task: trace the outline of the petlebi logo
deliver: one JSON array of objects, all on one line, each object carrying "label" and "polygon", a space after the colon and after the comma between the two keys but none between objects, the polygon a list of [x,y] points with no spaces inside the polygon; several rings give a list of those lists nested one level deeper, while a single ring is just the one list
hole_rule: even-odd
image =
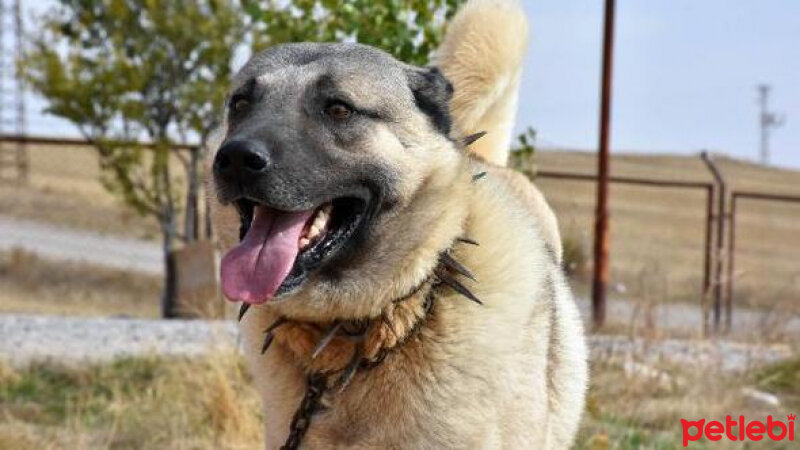
[{"label": "petlebi logo", "polygon": [[795,421],[797,417],[793,414],[789,414],[786,421],[776,420],[770,414],[766,421],[748,420],[740,414],[737,421],[730,416],[726,416],[725,422],[715,421],[707,421],[703,419],[692,421],[681,419],[682,429],[683,446],[687,447],[690,442],[698,441],[703,437],[710,441],[719,441],[723,439],[730,441],[751,441],[755,442],[767,439],[777,442],[795,442]]}]

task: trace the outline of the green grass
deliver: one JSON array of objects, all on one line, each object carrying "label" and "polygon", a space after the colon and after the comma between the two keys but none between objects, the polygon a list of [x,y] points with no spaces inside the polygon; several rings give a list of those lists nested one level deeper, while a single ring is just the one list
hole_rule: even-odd
[{"label": "green grass", "polygon": [[788,409],[792,410],[795,414],[800,413],[800,358],[781,362],[761,370],[755,374],[755,385],[761,389],[775,394],[781,396],[784,400]]}]

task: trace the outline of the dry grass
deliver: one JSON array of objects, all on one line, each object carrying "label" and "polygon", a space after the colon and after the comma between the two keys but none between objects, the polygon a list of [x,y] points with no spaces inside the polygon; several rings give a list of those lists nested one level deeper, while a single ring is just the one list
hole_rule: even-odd
[{"label": "dry grass", "polygon": [[[665,300],[698,302],[701,296],[705,226],[705,193],[673,189],[611,185],[611,263],[613,283],[636,295],[643,275],[666,283],[668,290],[662,293]],[[797,312],[800,307],[796,300],[800,295],[800,205],[746,201],[740,201],[737,214],[736,289],[735,304],[773,308],[777,304]],[[587,252],[591,252],[594,191],[593,183],[540,178],[536,182],[540,186],[559,217],[563,233],[573,241],[581,242]],[[638,155],[619,155],[612,159],[613,175],[645,178],[707,182],[711,180],[708,171],[698,157]],[[800,195],[800,172],[770,168],[723,158],[717,158],[722,170],[734,189]],[[594,174],[596,161],[595,154],[575,152],[542,152],[536,157],[540,169]]]},{"label": "dry grass", "polygon": [[5,366],[0,369],[0,449],[16,450],[71,449],[255,449],[262,440],[258,402],[238,355],[227,352],[213,354],[203,359],[124,359],[111,363],[79,368],[49,365],[37,365],[15,370]]},{"label": "dry grass", "polygon": [[155,221],[140,217],[125,206],[102,186],[100,169],[96,153],[87,147],[30,146],[28,150],[31,164],[30,186],[24,190],[11,185],[0,184],[0,210],[2,214],[25,219],[40,221],[61,226],[146,239],[158,238],[158,231]]},{"label": "dry grass", "polygon": [[17,250],[0,254],[0,313],[18,313],[105,316],[158,317],[161,278],[70,262],[56,262],[42,259],[30,253]]},{"label": "dry grass", "polygon": [[[240,449],[259,448],[262,441],[258,400],[239,356],[229,353],[217,353],[205,358],[168,360],[155,358],[125,359],[110,363],[79,368],[48,365],[34,365],[20,370],[0,365],[0,449]],[[800,407],[800,359],[739,375],[695,372],[688,368],[664,366],[656,368],[669,376],[669,381],[658,382],[626,373],[620,365],[602,361],[594,363],[587,410],[576,449],[617,449],[632,450],[681,448],[680,419],[722,418],[727,414],[743,414],[750,419],[763,419],[770,413],[780,418]],[[761,389],[778,395],[783,404],[777,408],[749,400],[740,393],[743,386]],[[693,448],[740,448],[721,441],[707,447],[699,441]],[[769,442],[747,448],[788,448]]]}]

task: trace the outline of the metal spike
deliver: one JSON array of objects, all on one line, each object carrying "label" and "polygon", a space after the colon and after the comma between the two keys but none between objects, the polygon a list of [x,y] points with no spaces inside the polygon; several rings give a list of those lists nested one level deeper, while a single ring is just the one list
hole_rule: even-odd
[{"label": "metal spike", "polygon": [[261,355],[265,354],[265,353],[269,348],[274,339],[274,333],[270,333],[265,334],[265,338],[261,349]]},{"label": "metal spike", "polygon": [[336,335],[342,326],[342,322],[336,322],[331,326],[330,326],[326,333],[322,338],[317,344],[312,354],[311,358],[314,359],[318,356],[331,341]]},{"label": "metal spike", "polygon": [[363,350],[362,345],[357,345],[354,352],[353,356],[344,371],[344,372],[337,382],[339,385],[338,392],[341,393],[349,384],[353,378],[357,370],[361,363],[363,356]]},{"label": "metal spike", "polygon": [[459,262],[453,258],[450,254],[445,252],[441,254],[440,258],[440,262],[449,268],[473,281],[477,281],[473,273]]},{"label": "metal spike", "polygon": [[262,345],[261,352],[262,356],[268,349],[273,341],[274,337],[274,331],[288,321],[282,317],[277,320],[265,330],[265,335],[264,342]]},{"label": "metal spike", "polygon": [[463,138],[462,142],[464,146],[469,146],[487,134],[487,132],[485,131],[481,131],[470,135]]},{"label": "metal spike", "polygon": [[441,272],[436,273],[438,279],[452,288],[460,294],[464,296],[470,300],[481,305],[483,304],[481,300],[476,297],[472,292],[457,280],[448,274]]},{"label": "metal spike", "polygon": [[488,174],[487,173],[486,171],[483,171],[472,176],[472,181],[474,182],[479,180]]},{"label": "metal spike", "polygon": [[472,239],[465,237],[457,237],[456,240],[460,242],[472,245],[479,246],[480,244],[476,241]]},{"label": "metal spike", "polygon": [[240,322],[245,314],[249,309],[252,305],[253,304],[247,303],[242,303],[238,315],[238,321]]}]

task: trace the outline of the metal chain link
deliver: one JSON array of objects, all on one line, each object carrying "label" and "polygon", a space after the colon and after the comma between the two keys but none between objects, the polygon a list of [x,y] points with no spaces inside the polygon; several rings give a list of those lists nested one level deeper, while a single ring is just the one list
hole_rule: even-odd
[{"label": "metal chain link", "polygon": [[327,383],[327,375],[320,372],[311,372],[307,378],[307,386],[305,394],[298,409],[295,413],[290,426],[290,431],[286,441],[280,450],[297,450],[308,429],[313,415],[320,409],[322,396],[328,388]]}]

